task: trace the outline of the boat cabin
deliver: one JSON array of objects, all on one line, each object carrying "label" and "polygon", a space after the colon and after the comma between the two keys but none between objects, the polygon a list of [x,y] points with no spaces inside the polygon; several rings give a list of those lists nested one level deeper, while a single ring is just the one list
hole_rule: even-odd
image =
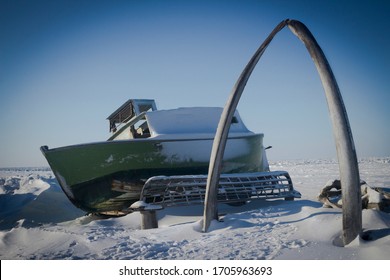
[{"label": "boat cabin", "polygon": [[115,134],[122,126],[135,117],[140,115],[142,112],[153,111],[157,110],[157,108],[154,100],[150,99],[130,99],[121,106],[107,118],[109,121],[109,131]]},{"label": "boat cabin", "polygon": [[[161,138],[174,136],[175,138],[190,137],[214,137],[223,109],[218,107],[191,107],[166,110],[157,110],[154,100],[141,100],[133,99],[128,101],[112,114],[108,118],[110,122],[110,131],[114,134],[107,140],[125,140],[141,138],[157,137]],[[233,118],[229,133],[253,133],[246,128],[242,121],[237,111],[236,111]]]}]

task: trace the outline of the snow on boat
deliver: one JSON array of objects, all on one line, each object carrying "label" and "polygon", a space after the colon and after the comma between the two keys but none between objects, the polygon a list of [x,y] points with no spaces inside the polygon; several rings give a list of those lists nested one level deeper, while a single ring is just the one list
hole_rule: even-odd
[{"label": "snow on boat", "polygon": [[[130,99],[112,114],[108,118],[112,135],[107,141],[61,147],[50,149],[43,145],[41,149],[63,190],[74,205],[90,213],[100,213],[116,211],[125,211],[130,205],[139,200],[146,181],[150,187],[150,178],[160,178],[166,176],[198,175],[207,174],[211,150],[222,108],[210,107],[199,107],[181,108],[169,110],[157,110],[154,100],[142,99]],[[258,134],[248,130],[236,111],[232,121],[223,161],[222,174],[239,174],[269,171],[263,144],[263,134]]]}]

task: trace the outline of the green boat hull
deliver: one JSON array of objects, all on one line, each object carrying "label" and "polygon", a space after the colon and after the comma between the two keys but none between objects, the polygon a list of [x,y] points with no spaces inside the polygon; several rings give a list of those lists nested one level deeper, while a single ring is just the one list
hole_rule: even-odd
[{"label": "green boat hull", "polygon": [[[148,178],[161,175],[188,175],[207,174],[213,138],[195,139],[139,139],[101,142],[50,149],[46,146],[40,147],[63,190],[74,205],[89,213],[99,213],[113,211],[122,211],[139,199],[143,185]],[[251,134],[242,136],[232,137],[228,139],[223,162],[222,173],[264,172],[266,168],[263,164],[263,134]]]}]

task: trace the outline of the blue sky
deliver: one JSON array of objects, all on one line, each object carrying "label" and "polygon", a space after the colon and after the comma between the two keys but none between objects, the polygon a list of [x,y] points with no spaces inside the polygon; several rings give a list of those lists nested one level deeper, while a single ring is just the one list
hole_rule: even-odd
[{"label": "blue sky", "polygon": [[[0,0],[0,167],[21,166],[40,166],[48,165],[38,149],[42,144],[51,147],[105,140],[109,137],[107,116],[129,98],[154,98],[161,109],[189,106],[224,106],[235,82],[253,53],[278,23],[287,18],[300,20],[309,28],[326,54],[340,87],[350,120],[358,157],[377,156],[390,156],[390,140],[389,121],[390,89],[388,76],[390,65],[389,51],[390,47],[390,2],[374,0],[366,1],[289,1],[285,0],[231,1],[10,1]],[[249,80],[238,107],[241,116],[251,130],[265,133],[265,144],[274,146],[268,153],[269,160],[336,158],[335,147],[324,92],[315,68],[303,44],[286,28],[278,34],[266,51]]]}]

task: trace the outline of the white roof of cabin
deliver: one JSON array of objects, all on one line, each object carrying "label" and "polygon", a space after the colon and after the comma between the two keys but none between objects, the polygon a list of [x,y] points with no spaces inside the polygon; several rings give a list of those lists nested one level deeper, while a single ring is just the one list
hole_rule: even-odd
[{"label": "white roof of cabin", "polygon": [[[215,134],[221,115],[223,109],[218,107],[191,107],[187,108],[181,108],[169,110],[161,110],[149,112],[146,114],[150,131],[152,136],[178,134]],[[237,111],[236,111],[234,116],[236,121],[235,123],[233,120],[229,133],[251,133],[243,123]]]}]

